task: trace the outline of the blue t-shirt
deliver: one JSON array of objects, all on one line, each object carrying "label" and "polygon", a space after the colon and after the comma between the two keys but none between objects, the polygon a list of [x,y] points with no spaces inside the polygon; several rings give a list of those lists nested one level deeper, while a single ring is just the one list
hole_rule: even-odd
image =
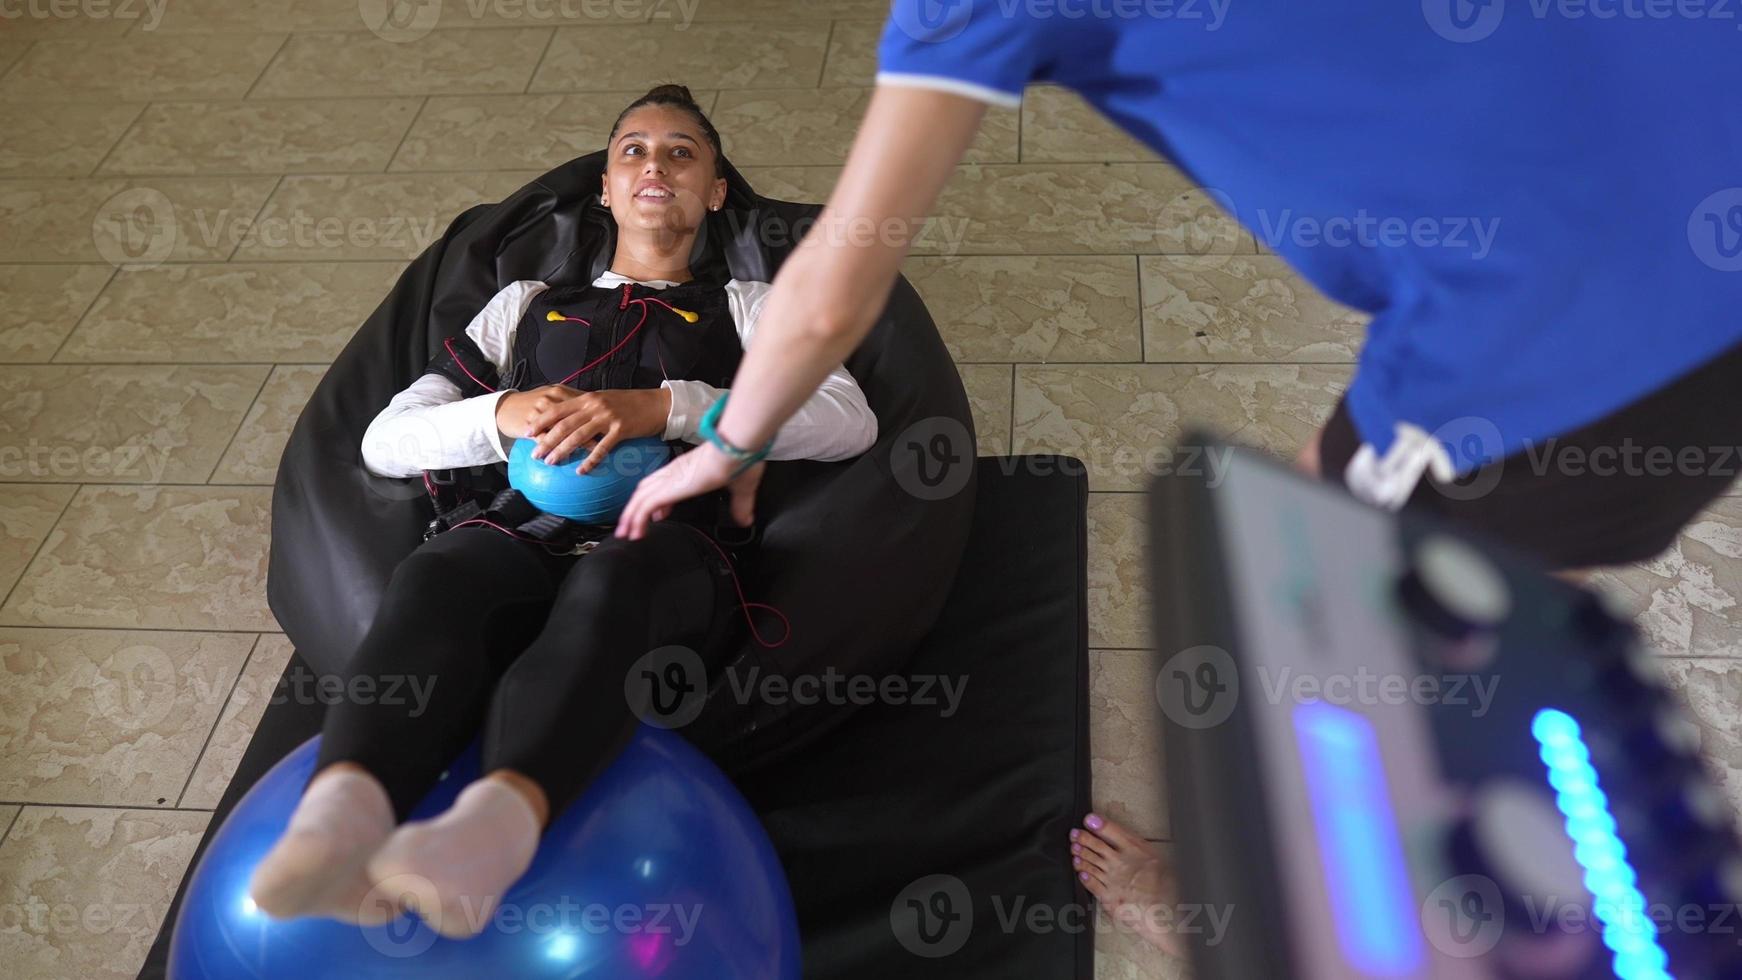
[{"label": "blue t-shirt", "polygon": [[879,83],[935,87],[1013,106],[1030,80],[1066,85],[1202,184],[1263,242],[1331,298],[1375,315],[1347,397],[1361,437],[1384,453],[1399,421],[1439,434],[1461,470],[1605,416],[1742,341],[1742,4],[1731,0],[918,0],[896,0],[880,46]]}]

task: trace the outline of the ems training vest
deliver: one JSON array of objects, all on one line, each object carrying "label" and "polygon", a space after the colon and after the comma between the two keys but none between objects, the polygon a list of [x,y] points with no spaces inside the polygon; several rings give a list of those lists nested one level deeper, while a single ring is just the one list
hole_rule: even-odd
[{"label": "ems training vest", "polygon": [[466,398],[506,388],[525,391],[556,382],[583,391],[659,387],[665,379],[699,380],[722,389],[729,388],[744,353],[722,283],[694,281],[661,290],[627,282],[619,286],[556,286],[531,299],[512,340],[509,371],[504,378],[466,333],[451,337],[425,369],[453,380]]},{"label": "ems training vest", "polygon": [[[697,280],[662,289],[629,283],[608,287],[581,285],[552,287],[533,297],[515,330],[506,377],[465,332],[449,338],[425,369],[453,380],[465,399],[507,388],[522,391],[557,383],[582,391],[661,387],[663,380],[698,380],[722,389],[730,388],[744,352],[722,282]],[[718,491],[675,506],[670,518],[716,528],[725,493]],[[694,448],[688,442],[668,441],[675,453]],[[556,524],[570,531],[575,523],[549,515]],[[572,452],[570,462],[579,463],[585,448]],[[436,505],[440,513],[445,502],[438,497]]]}]

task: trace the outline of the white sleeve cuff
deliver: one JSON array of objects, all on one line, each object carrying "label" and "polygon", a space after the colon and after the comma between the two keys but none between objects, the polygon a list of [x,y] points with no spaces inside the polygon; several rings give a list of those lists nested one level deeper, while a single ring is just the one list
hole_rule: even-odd
[{"label": "white sleeve cuff", "polygon": [[996,106],[1011,109],[1020,107],[1022,100],[1021,92],[1013,94],[990,86],[939,75],[883,71],[879,71],[875,77],[876,85],[883,86],[918,88],[940,91],[989,103]]},{"label": "white sleeve cuff", "polygon": [[723,391],[701,381],[682,379],[667,379],[661,386],[671,391],[671,404],[663,438],[668,441],[681,441],[695,444],[701,441],[699,427],[702,416]]}]

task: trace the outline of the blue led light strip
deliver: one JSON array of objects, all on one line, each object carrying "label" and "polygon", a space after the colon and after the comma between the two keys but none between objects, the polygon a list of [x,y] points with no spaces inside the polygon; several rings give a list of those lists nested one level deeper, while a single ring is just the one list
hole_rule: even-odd
[{"label": "blue led light strip", "polygon": [[1612,967],[1619,980],[1671,980],[1666,953],[1658,941],[1654,924],[1648,916],[1645,898],[1636,886],[1637,878],[1617,829],[1577,722],[1563,710],[1543,709],[1534,716],[1531,727],[1568,834],[1574,845],[1575,858],[1584,870],[1584,882],[1593,899],[1593,910],[1602,924],[1602,941],[1613,954]]},{"label": "blue led light strip", "polygon": [[1406,870],[1376,733],[1365,717],[1342,707],[1318,702],[1297,705],[1292,716],[1317,834],[1322,865],[1341,948],[1348,962],[1367,976],[1398,977],[1416,973],[1423,957],[1417,904]]}]

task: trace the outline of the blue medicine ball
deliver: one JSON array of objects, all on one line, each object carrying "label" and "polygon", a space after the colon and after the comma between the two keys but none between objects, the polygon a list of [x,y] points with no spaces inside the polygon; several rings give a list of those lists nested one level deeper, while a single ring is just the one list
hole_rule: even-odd
[{"label": "blue medicine ball", "polygon": [[665,442],[652,436],[623,440],[591,471],[583,476],[575,472],[591,449],[579,449],[559,464],[531,457],[538,444],[533,439],[519,438],[512,447],[508,463],[509,484],[522,493],[529,502],[541,510],[588,524],[614,524],[642,478],[670,461],[671,449]]},{"label": "blue medicine ball", "polygon": [[[259,912],[247,895],[252,872],[286,827],[291,813],[313,771],[319,738],[306,742],[273,768],[240,800],[211,842],[192,875],[172,934],[168,975],[171,980],[624,980],[799,980],[798,923],[784,871],[757,817],[720,769],[677,734],[642,726],[616,760],[547,827],[529,870],[508,890],[483,932],[467,940],[445,939],[411,914],[383,926],[360,927],[314,916],[278,922]],[[479,776],[479,754],[474,743],[409,816],[425,820],[450,806],[460,789]]]}]

